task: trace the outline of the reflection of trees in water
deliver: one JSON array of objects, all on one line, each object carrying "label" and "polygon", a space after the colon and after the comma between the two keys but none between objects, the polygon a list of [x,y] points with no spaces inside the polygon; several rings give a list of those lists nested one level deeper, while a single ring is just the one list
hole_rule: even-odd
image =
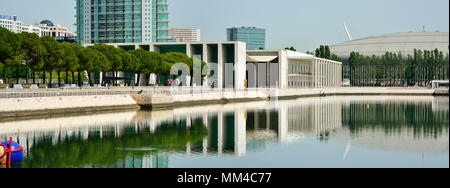
[{"label": "reflection of trees in water", "polygon": [[389,102],[381,104],[375,103],[370,103],[353,103],[348,107],[343,106],[343,113],[344,125],[347,124],[352,134],[358,135],[362,131],[368,129],[383,129],[387,135],[395,135],[399,134],[406,129],[413,132],[414,137],[432,137],[436,138],[442,135],[444,131],[448,132],[449,124],[449,111],[445,110],[433,111],[431,102],[410,103],[406,102]]},{"label": "reflection of trees in water", "polygon": [[204,137],[208,135],[208,131],[201,120],[193,120],[189,128],[186,121],[172,122],[166,122],[161,124],[154,133],[151,133],[148,124],[136,128],[136,125],[126,125],[123,133],[119,137],[106,133],[100,135],[100,131],[95,134],[90,134],[87,140],[83,138],[80,134],[73,136],[68,136],[63,139],[58,139],[56,144],[52,144],[52,138],[44,136],[36,139],[31,147],[29,157],[25,159],[24,166],[31,168],[65,168],[69,167],[80,168],[88,166],[97,167],[124,167],[116,165],[119,163],[124,163],[125,160],[129,160],[132,155],[132,160],[137,159],[141,159],[146,155],[156,155],[158,160],[157,152],[181,152],[186,150],[187,143],[196,143],[201,142]]}]

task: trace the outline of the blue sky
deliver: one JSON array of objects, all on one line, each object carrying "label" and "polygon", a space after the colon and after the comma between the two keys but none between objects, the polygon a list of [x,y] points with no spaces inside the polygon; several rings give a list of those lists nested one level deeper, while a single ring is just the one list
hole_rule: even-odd
[{"label": "blue sky", "polygon": [[[226,28],[233,26],[253,26],[267,28],[267,49],[277,49],[289,46],[294,46],[300,51],[312,50],[322,44],[333,44],[347,40],[343,25],[346,21],[353,38],[357,38],[397,32],[421,31],[423,26],[429,31],[449,31],[449,0],[316,0],[312,1],[296,0],[169,0],[170,18],[170,27],[186,27],[201,28],[203,41],[221,41],[226,39]],[[0,14],[5,15],[16,14],[24,23],[35,23],[47,18],[55,23],[65,25],[74,31],[75,0],[0,0]]]}]

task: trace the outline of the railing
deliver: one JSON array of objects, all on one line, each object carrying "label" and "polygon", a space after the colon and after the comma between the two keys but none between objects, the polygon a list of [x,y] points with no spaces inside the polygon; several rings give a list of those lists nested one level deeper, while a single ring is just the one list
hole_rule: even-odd
[{"label": "railing", "polygon": [[87,96],[110,95],[126,95],[130,94],[159,95],[183,95],[206,94],[216,94],[233,93],[240,92],[247,93],[252,91],[256,91],[263,92],[267,93],[274,89],[265,88],[257,89],[243,89],[239,90],[233,89],[223,89],[204,87],[121,87],[112,87],[108,88],[106,87],[104,88],[75,88],[53,89],[0,89],[0,99],[5,98],[29,98],[48,97],[71,96]]}]

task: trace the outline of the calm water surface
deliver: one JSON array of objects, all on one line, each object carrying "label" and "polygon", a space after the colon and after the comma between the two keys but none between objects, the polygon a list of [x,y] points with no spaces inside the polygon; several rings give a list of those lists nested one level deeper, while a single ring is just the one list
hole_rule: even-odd
[{"label": "calm water surface", "polygon": [[48,168],[52,167],[73,168],[145,168],[250,167],[401,167],[449,167],[449,99],[429,97],[327,97],[302,99],[289,101],[260,102],[185,108],[162,111],[138,111],[59,117],[49,117],[38,119],[6,121],[0,122],[0,140],[5,140],[10,136],[18,140],[24,148],[25,158],[24,163],[15,167],[34,168]]}]

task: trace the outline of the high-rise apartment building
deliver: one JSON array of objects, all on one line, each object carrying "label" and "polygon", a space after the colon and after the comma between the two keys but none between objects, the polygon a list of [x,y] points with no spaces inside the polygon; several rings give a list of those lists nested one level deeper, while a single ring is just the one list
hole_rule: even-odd
[{"label": "high-rise apartment building", "polygon": [[201,38],[200,31],[200,29],[182,28],[170,28],[169,31],[169,37],[171,42],[200,42]]},{"label": "high-rise apartment building", "polygon": [[230,41],[236,41],[245,42],[247,45],[247,49],[250,50],[256,50],[265,49],[266,31],[267,30],[259,28],[253,27],[235,27],[231,28],[227,28],[227,40]]},{"label": "high-rise apartment building", "polygon": [[169,13],[167,0],[76,0],[77,37],[78,43],[83,45],[101,43],[128,43],[151,42],[167,42],[169,39],[168,35]]}]

